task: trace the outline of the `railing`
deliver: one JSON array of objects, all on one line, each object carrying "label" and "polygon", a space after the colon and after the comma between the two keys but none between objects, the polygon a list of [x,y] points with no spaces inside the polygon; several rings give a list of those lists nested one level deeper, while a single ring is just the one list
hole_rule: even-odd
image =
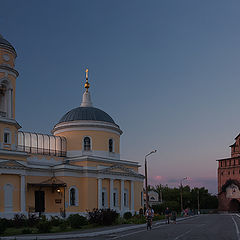
[{"label": "railing", "polygon": [[39,148],[33,147],[24,146],[18,145],[17,148],[18,151],[20,151],[34,154],[47,155],[51,156],[66,157],[66,151],[62,151],[50,149]]}]

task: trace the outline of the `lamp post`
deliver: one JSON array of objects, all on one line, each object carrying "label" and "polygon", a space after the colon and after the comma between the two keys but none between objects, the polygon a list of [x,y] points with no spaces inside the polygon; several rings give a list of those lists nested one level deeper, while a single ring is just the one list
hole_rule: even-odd
[{"label": "lamp post", "polygon": [[180,180],[180,194],[181,208],[181,213],[183,210],[183,196],[182,187],[183,189],[182,183],[184,180],[188,180],[189,178],[188,177],[184,177],[184,178]]},{"label": "lamp post", "polygon": [[146,191],[145,189],[146,193],[146,210],[148,207],[148,192],[147,185],[148,187],[147,182],[147,157],[152,154],[155,153],[156,153],[157,150],[154,150],[152,151],[145,156],[145,187]]}]

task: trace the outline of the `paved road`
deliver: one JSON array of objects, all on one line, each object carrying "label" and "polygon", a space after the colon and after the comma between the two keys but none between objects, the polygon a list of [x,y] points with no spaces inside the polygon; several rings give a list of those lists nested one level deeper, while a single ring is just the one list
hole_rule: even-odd
[{"label": "paved road", "polygon": [[178,224],[155,225],[151,231],[147,231],[146,228],[141,228],[124,232],[108,235],[91,238],[77,238],[80,240],[118,240],[116,239],[123,240],[174,240],[240,240],[240,236],[239,232],[240,228],[240,215],[233,214],[223,215],[217,214],[215,215],[202,215],[195,218],[188,219],[177,223]]}]

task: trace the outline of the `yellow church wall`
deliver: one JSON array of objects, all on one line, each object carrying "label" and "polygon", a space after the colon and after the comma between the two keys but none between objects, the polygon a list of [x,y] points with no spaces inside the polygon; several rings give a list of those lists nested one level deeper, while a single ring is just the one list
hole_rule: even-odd
[{"label": "yellow church wall", "polygon": [[135,181],[134,184],[134,207],[135,211],[139,211],[140,208],[143,208],[143,206],[141,206],[141,193],[143,190],[143,182],[137,181]]},{"label": "yellow church wall", "polygon": [[15,135],[17,134],[17,130],[16,127],[10,124],[4,123],[0,123],[0,142],[3,142],[4,129],[6,128],[10,130],[11,134],[11,143],[14,144],[18,144],[15,141]]},{"label": "yellow church wall", "polygon": [[109,140],[111,137],[114,141],[114,151],[115,153],[119,153],[119,143],[120,139],[119,135],[113,133],[102,131],[92,131],[80,130],[78,131],[68,131],[55,134],[57,136],[62,136],[66,138],[67,140],[67,149],[68,151],[77,150],[82,150],[83,140],[84,137],[87,136],[91,137],[92,141],[92,150],[97,151],[108,151],[109,149],[108,148]]},{"label": "yellow church wall", "polygon": [[13,187],[13,211],[15,212],[19,212],[20,210],[20,177],[19,175],[7,174],[0,174],[0,212],[4,212],[4,186],[7,184],[11,184]]},{"label": "yellow church wall", "polygon": [[0,159],[7,160],[11,160],[22,161],[26,161],[26,156],[20,156],[8,155],[0,154]]},{"label": "yellow church wall", "polygon": [[97,193],[98,189],[97,180],[98,182],[97,178],[88,178],[86,182],[87,188],[87,205],[88,205],[86,209],[85,210],[87,209],[91,211],[92,210],[95,208],[98,208],[98,195]]}]

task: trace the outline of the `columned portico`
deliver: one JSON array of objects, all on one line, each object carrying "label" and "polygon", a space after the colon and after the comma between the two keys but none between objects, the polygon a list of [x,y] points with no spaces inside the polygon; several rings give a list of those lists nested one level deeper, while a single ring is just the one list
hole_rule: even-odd
[{"label": "columned portico", "polygon": [[98,178],[98,209],[101,209],[102,207],[102,178]]}]

